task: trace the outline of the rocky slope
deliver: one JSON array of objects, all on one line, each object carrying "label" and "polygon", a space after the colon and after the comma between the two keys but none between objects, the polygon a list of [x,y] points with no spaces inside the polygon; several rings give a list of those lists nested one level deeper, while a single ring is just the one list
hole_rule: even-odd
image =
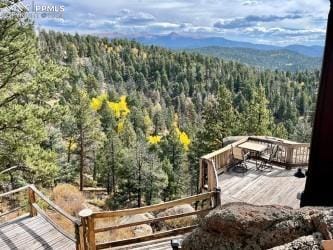
[{"label": "rocky slope", "polygon": [[208,249],[212,250],[261,249],[272,249],[276,250],[297,249],[307,250],[322,249],[321,244],[321,239],[331,239],[333,230],[333,208],[317,208],[309,207],[295,210],[289,207],[271,206],[258,206],[242,203],[231,203],[213,211],[201,221],[199,227],[186,237],[182,244],[182,249],[191,250],[204,250]]}]

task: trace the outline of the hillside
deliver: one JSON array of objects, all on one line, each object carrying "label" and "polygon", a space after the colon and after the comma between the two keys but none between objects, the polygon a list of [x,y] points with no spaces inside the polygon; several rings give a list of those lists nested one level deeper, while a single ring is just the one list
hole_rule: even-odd
[{"label": "hillside", "polygon": [[0,76],[1,87],[0,102],[0,171],[10,171],[13,166],[16,174],[5,174],[0,176],[2,185],[20,186],[30,182],[46,188],[62,182],[77,184],[82,190],[84,186],[98,186],[106,188],[112,199],[107,199],[106,206],[112,209],[127,207],[136,207],[174,199],[197,192],[198,182],[198,157],[221,147],[222,138],[232,135],[270,135],[302,141],[308,140],[311,119],[309,115],[313,109],[319,76],[318,70],[297,73],[262,70],[237,63],[192,53],[174,51],[154,46],[146,46],[130,40],[114,40],[110,42],[107,38],[41,31],[36,35],[31,24],[10,20],[1,26],[5,31],[0,42],[1,47]]},{"label": "hillside", "polygon": [[262,51],[279,50],[286,50],[298,53],[305,56],[312,57],[322,57],[323,53],[323,46],[315,45],[310,46],[300,45],[278,46],[263,44],[258,44],[246,42],[230,40],[222,37],[200,37],[186,36],[175,33],[171,33],[166,35],[151,35],[135,37],[132,38],[144,44],[149,45],[154,45],[174,49],[189,49],[209,47],[215,47],[215,46],[227,48],[243,48],[254,49]]},{"label": "hillside", "polygon": [[274,70],[293,71],[316,70],[320,69],[322,60],[320,57],[313,57],[305,56],[299,53],[294,52],[286,49],[274,50],[262,50],[246,48],[229,48],[223,47],[214,46],[210,47],[205,47],[201,48],[189,49],[187,51],[200,53],[206,55],[219,57],[226,60],[231,60],[246,64],[251,66],[255,66],[261,68]]}]

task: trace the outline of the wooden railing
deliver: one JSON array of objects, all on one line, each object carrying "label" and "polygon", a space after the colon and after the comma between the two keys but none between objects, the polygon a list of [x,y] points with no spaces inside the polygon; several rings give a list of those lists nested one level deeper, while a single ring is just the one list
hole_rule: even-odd
[{"label": "wooden railing", "polygon": [[[96,241],[96,235],[104,232],[113,231],[124,228],[129,228],[144,224],[152,224],[192,216],[206,215],[209,211],[221,205],[220,189],[217,188],[213,191],[185,198],[167,202],[145,207],[113,211],[97,212],[93,212],[89,209],[84,209],[79,213],[80,219],[72,216],[56,205],[33,185],[28,185],[0,195],[0,199],[8,199],[11,195],[15,195],[21,193],[26,192],[28,202],[27,206],[20,206],[14,207],[7,211],[2,211],[0,218],[5,217],[22,209],[32,216],[40,215],[65,236],[76,242],[76,250],[90,250],[110,248],[118,246],[124,246],[129,244],[143,242],[186,233],[191,231],[198,225],[194,224],[170,230],[156,232],[150,235],[113,241],[103,242]],[[131,216],[139,214],[156,212],[165,210],[182,204],[190,204],[196,209],[192,212],[188,212],[148,219],[137,222],[123,224],[109,225],[98,227],[98,220],[106,220],[112,218],[127,216]],[[44,202],[54,211],[71,222],[75,230],[75,235],[70,234],[64,230],[55,222],[51,219],[47,212],[44,211],[38,203]]]},{"label": "wooden railing", "polygon": [[[83,249],[81,244],[82,240],[82,235],[83,235],[82,231],[81,222],[78,218],[72,216],[55,204],[35,187],[34,185],[29,185],[1,194],[0,195],[1,200],[23,192],[26,192],[28,199],[28,208],[20,204],[12,208],[8,211],[4,211],[0,214],[0,218],[6,217],[13,213],[17,213],[18,211],[23,210],[23,212],[28,212],[31,216],[35,216],[38,214],[41,216],[51,224],[59,231],[64,235],[70,239],[76,242],[76,249]],[[45,203],[54,211],[58,214],[67,219],[74,227],[75,235],[71,235],[63,229],[49,217],[49,215],[38,205],[39,201]]]},{"label": "wooden railing", "polygon": [[[198,225],[191,225],[170,230],[156,232],[150,235],[114,241],[102,242],[97,242],[98,234],[104,232],[117,230],[123,228],[129,228],[144,224],[151,224],[184,217],[198,215],[204,215],[214,208],[221,205],[220,194],[220,190],[216,189],[215,191],[205,193],[185,198],[163,203],[145,207],[113,211],[97,212],[93,212],[89,209],[85,209],[80,212],[81,221],[83,226],[83,231],[84,249],[93,249],[91,250],[109,248],[147,241],[154,240],[162,238],[186,233],[191,231]],[[142,221],[117,225],[110,225],[98,227],[98,220],[107,220],[111,218],[141,214],[149,212],[156,212],[184,204],[193,204],[196,209],[194,212],[190,212],[178,214],[143,220]],[[201,206],[197,203],[201,202]],[[197,207],[201,207],[200,211]]]},{"label": "wooden railing", "polygon": [[305,143],[298,143],[273,137],[255,136],[248,136],[250,137],[245,137],[227,146],[201,157],[200,160],[200,172],[199,187],[201,191],[208,191],[213,190],[218,184],[218,179],[217,175],[222,173],[228,169],[232,165],[233,161],[232,149],[247,141],[252,141],[261,144],[267,145],[267,153],[271,153],[275,145],[278,149],[272,160],[272,162],[278,165],[284,166],[287,168],[302,166],[307,166],[309,158],[310,145]]},{"label": "wooden railing", "polygon": [[267,150],[270,154],[275,146],[279,147],[278,148],[277,152],[272,159],[273,163],[287,167],[287,168],[303,166],[307,166],[308,165],[310,149],[310,144],[306,143],[298,143],[271,137],[249,137],[248,140],[253,141],[257,143],[267,145]]}]

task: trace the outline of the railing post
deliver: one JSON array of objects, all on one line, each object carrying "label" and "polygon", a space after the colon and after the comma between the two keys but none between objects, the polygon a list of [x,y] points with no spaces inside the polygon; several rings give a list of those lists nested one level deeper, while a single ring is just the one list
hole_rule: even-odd
[{"label": "railing post", "polygon": [[293,157],[294,147],[289,145],[286,145],[286,162],[289,166],[290,165],[293,163]]},{"label": "railing post", "polygon": [[84,245],[84,241],[83,228],[82,224],[81,226],[77,224],[75,224],[75,232],[76,246],[76,250],[85,250]]},{"label": "railing post", "polygon": [[215,190],[215,208],[220,207],[221,207],[222,202],[221,199],[221,189],[220,187],[216,187]]},{"label": "railing post", "polygon": [[36,199],[34,190],[29,186],[28,189],[28,200],[30,208],[30,216],[32,217],[37,215],[37,211],[33,206],[34,203],[36,203]]},{"label": "railing post", "polygon": [[93,213],[91,209],[84,209],[79,212],[79,215],[81,218],[83,230],[83,234],[84,248],[86,250],[96,250],[96,244],[94,228],[95,227],[94,222],[94,218],[93,220],[92,213]]}]

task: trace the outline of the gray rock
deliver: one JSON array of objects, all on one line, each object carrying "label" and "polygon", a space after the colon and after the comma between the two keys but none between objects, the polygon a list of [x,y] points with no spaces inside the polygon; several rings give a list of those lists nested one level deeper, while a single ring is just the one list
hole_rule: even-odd
[{"label": "gray rock", "polygon": [[279,246],[269,249],[270,250],[293,250],[297,249],[304,250],[319,250],[323,249],[321,245],[322,235],[319,233],[315,233],[312,235],[308,236],[304,236],[297,239],[289,243]]},{"label": "gray rock", "polygon": [[[294,210],[288,207],[274,206],[257,206],[244,203],[231,203],[209,213],[200,223],[199,227],[184,239],[182,245],[183,249],[194,250],[208,249],[212,250],[261,249],[267,249],[286,244],[294,241],[300,237],[300,241],[296,241],[294,245],[300,242],[306,243],[307,237],[304,242],[301,237],[310,236],[316,232],[320,232],[325,239],[330,239],[332,231],[332,209],[327,209],[311,208],[311,207]],[[297,250],[303,248],[293,248]]]}]

